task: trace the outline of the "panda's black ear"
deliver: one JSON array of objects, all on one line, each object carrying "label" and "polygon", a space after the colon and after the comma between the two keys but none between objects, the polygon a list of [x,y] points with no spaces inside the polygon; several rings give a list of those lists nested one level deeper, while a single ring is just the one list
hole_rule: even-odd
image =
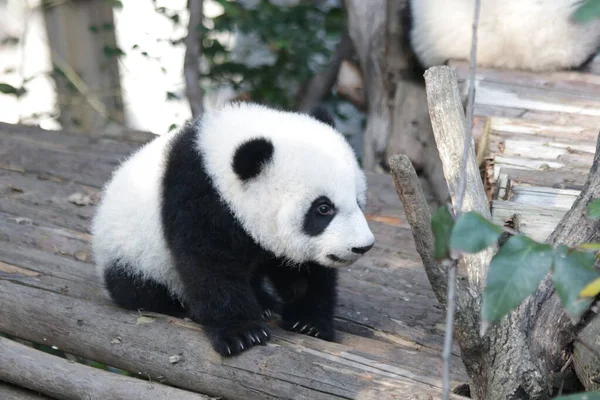
[{"label": "panda's black ear", "polygon": [[332,115],[322,106],[317,106],[312,109],[312,110],[309,114],[309,115],[318,120],[334,128],[335,128],[335,123]]},{"label": "panda's black ear", "polygon": [[265,165],[271,161],[274,151],[274,147],[271,141],[265,138],[255,138],[241,144],[236,150],[233,158],[232,165],[234,171],[242,181],[246,181],[259,175]]}]

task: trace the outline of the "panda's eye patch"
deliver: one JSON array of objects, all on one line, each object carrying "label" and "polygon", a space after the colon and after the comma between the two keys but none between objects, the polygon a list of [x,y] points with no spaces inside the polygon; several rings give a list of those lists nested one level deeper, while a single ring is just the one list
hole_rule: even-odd
[{"label": "panda's eye patch", "polygon": [[317,236],[323,232],[334,218],[336,213],[335,205],[325,196],[320,196],[313,201],[305,215],[303,224],[304,232],[311,236]]}]

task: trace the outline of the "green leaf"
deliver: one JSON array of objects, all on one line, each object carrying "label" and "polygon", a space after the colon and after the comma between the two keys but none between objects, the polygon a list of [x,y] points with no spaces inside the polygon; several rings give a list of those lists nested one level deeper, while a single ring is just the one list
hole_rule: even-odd
[{"label": "green leaf", "polygon": [[449,243],[454,224],[454,220],[447,206],[441,206],[434,214],[431,221],[432,229],[435,241],[435,258],[439,261],[449,258]]},{"label": "green leaf", "polygon": [[575,22],[580,23],[585,23],[594,19],[600,16],[600,0],[587,0],[579,7],[572,13],[571,17]]},{"label": "green leaf", "polygon": [[593,220],[597,220],[600,219],[600,199],[593,201],[587,205],[587,207],[588,217]]},{"label": "green leaf", "polygon": [[492,259],[489,268],[486,285],[483,295],[482,314],[482,321],[488,324],[498,320],[513,310],[528,296],[534,292],[552,265],[553,255],[552,246],[538,243],[525,236],[519,235],[510,238]]},{"label": "green leaf", "polygon": [[450,248],[456,251],[470,253],[476,253],[494,244],[502,233],[502,229],[482,216],[474,212],[468,212],[463,214],[456,222],[450,238]]},{"label": "green leaf", "polygon": [[562,396],[556,398],[555,400],[600,400],[600,392],[582,392],[584,393],[580,393]]},{"label": "green leaf", "polygon": [[586,298],[580,298],[580,293],[587,285],[600,276],[594,269],[595,256],[593,254],[570,249],[567,246],[561,245],[556,249],[553,266],[552,280],[557,293],[564,307],[567,314],[574,322],[577,321],[590,305],[591,301]]}]

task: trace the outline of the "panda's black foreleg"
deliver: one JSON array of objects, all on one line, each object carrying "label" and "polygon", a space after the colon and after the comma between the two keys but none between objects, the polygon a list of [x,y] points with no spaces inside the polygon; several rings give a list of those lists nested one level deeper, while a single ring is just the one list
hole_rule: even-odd
[{"label": "panda's black foreleg", "polygon": [[282,327],[287,330],[306,334],[330,341],[334,341],[334,332],[333,319],[337,296],[336,290],[337,280],[337,270],[313,263],[307,263],[300,266],[273,265],[268,271],[268,275],[284,303],[282,314]]},{"label": "panda's black foreleg", "polygon": [[265,270],[260,269],[255,271],[251,280],[251,284],[255,294],[255,296],[262,310],[262,315],[263,319],[270,319],[273,317],[273,313],[280,313],[282,305],[280,303],[267,289],[265,285],[266,284],[265,277]]},{"label": "panda's black foreleg", "polygon": [[256,345],[264,345],[270,339],[270,335],[261,315],[262,310],[256,298],[248,276],[248,272],[234,265],[224,265],[223,260],[212,262],[196,260],[184,261],[180,259],[176,263],[177,267],[185,278],[184,283],[187,306],[190,318],[204,327],[214,349],[223,356],[233,356]]}]

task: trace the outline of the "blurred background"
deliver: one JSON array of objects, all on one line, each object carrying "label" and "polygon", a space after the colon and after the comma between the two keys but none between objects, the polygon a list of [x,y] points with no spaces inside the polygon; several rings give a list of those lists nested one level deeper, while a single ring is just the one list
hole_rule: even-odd
[{"label": "blurred background", "polygon": [[[46,129],[92,130],[118,131],[123,128],[142,130],[160,134],[176,128],[192,116],[185,89],[184,71],[185,45],[190,13],[184,0],[0,0],[0,92],[0,121],[38,125]],[[285,108],[301,108],[306,96],[303,91],[310,79],[329,65],[344,34],[344,16],[341,0],[246,0],[233,2],[225,0],[204,0],[202,22],[198,32],[200,47],[199,69],[204,108],[213,107],[233,99],[250,100]],[[322,101],[335,116],[339,129],[359,148],[358,134],[364,127],[364,115],[360,108],[360,101],[356,104],[337,91],[337,67]],[[357,72],[349,45],[342,49],[337,64],[345,59],[344,72],[352,80]]]}]

